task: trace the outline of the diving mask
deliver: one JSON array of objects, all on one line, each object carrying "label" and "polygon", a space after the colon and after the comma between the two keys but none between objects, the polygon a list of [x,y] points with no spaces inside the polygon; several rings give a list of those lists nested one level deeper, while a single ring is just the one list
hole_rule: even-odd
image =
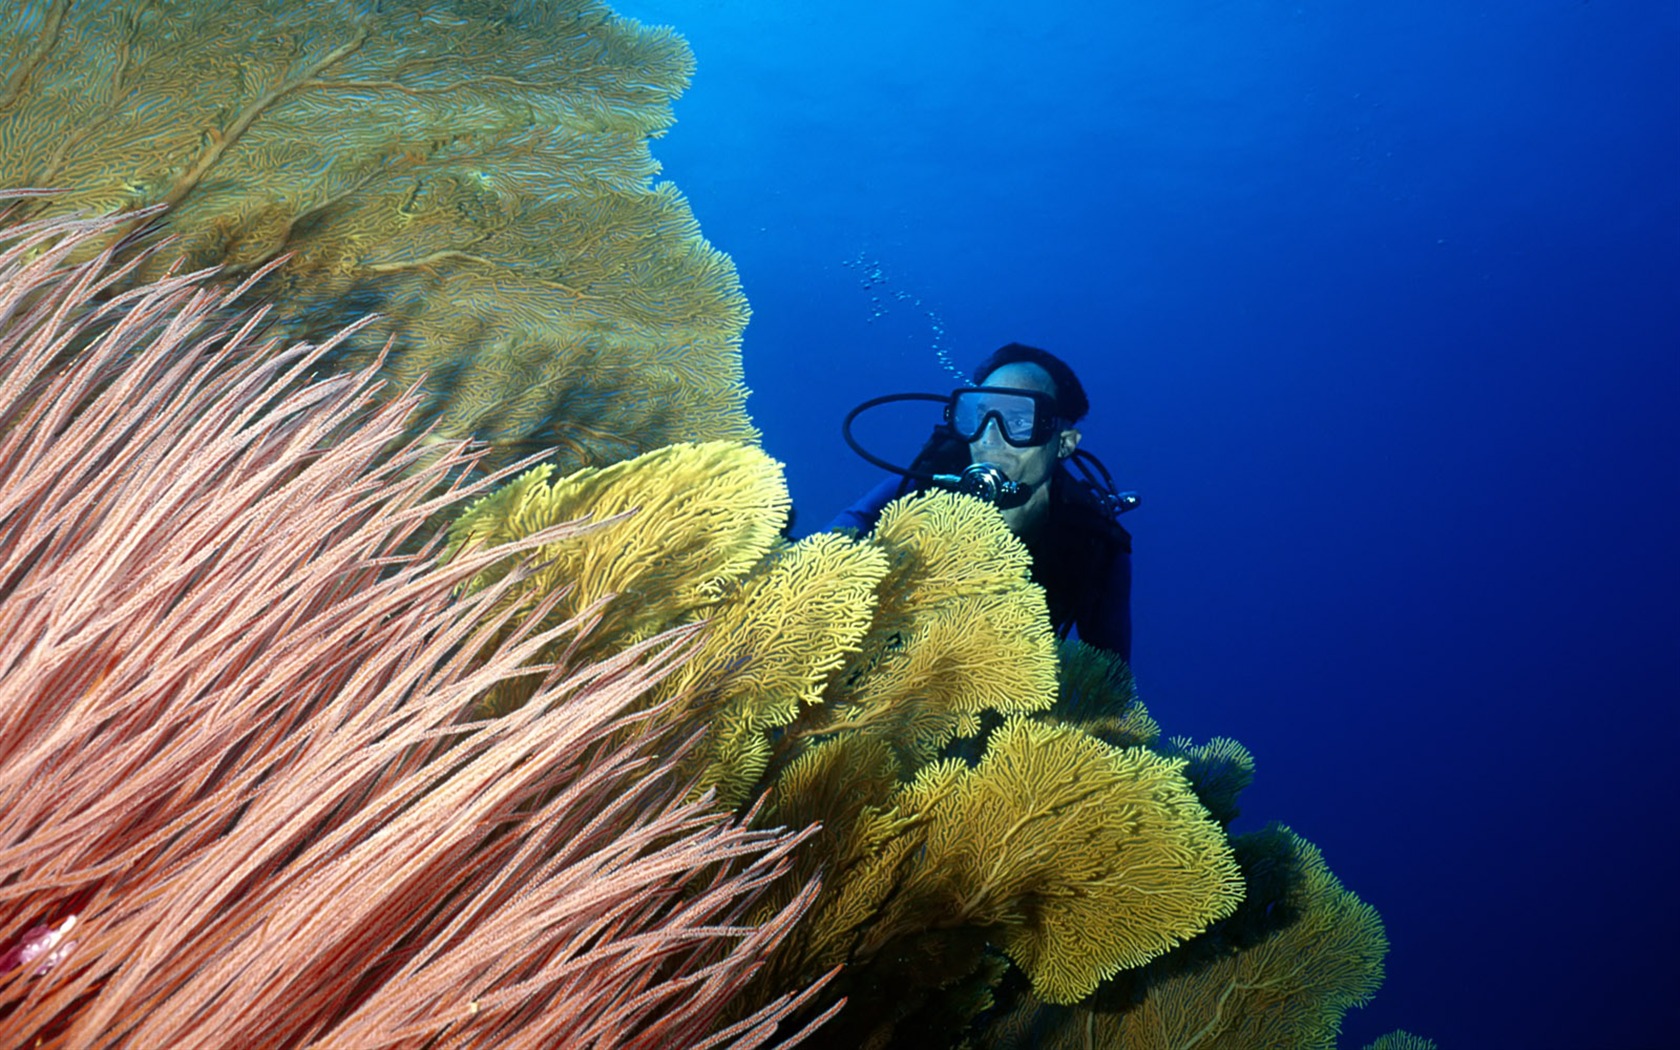
[{"label": "diving mask", "polygon": [[945,408],[944,420],[956,437],[971,444],[979,439],[989,421],[995,422],[1000,436],[1009,445],[1018,448],[1039,447],[1051,441],[1068,424],[1056,414],[1054,398],[1039,391],[1016,388],[985,386],[959,389],[953,392]]}]

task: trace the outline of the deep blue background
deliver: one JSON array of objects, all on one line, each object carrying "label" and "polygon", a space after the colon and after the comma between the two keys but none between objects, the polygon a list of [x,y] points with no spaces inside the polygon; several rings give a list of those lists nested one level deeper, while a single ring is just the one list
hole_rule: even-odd
[{"label": "deep blue background", "polygon": [[[850,404],[883,391],[949,389],[933,348],[941,338],[965,367],[1000,342],[1022,340],[1055,349],[1080,370],[1097,406],[1086,440],[1146,502],[1127,522],[1136,536],[1136,668],[1147,703],[1169,733],[1240,738],[1259,762],[1244,821],[1283,820],[1317,844],[1343,881],[1382,912],[1393,946],[1383,991],[1346,1021],[1344,1047],[1400,1026],[1459,1048],[1673,1047],[1679,929],[1674,828],[1680,628],[1680,6],[1673,1],[1135,2],[620,0],[620,12],[683,31],[700,69],[656,155],[690,199],[708,238],[735,258],[755,314],[744,344],[753,411],[771,453],[785,460],[804,531],[819,525],[880,476],[841,445],[838,421]],[[862,288],[859,254],[884,266],[886,291]]]}]

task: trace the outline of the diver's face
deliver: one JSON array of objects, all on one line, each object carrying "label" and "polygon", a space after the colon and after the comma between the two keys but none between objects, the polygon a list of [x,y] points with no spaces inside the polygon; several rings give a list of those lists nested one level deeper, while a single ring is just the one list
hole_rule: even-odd
[{"label": "diver's face", "polygon": [[[980,435],[969,444],[971,463],[985,462],[999,467],[1013,480],[1029,483],[1036,488],[1047,482],[1071,431],[1064,431],[1039,447],[1019,448],[1006,443],[994,419],[988,419]],[[1036,364],[1018,362],[1002,366],[985,376],[981,385],[1032,390],[1055,396],[1054,384],[1048,373]]]}]

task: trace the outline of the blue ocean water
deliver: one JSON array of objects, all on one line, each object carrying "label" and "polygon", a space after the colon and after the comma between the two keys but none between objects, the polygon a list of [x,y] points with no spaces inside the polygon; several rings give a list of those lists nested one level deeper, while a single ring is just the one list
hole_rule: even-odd
[{"label": "blue ocean water", "polygon": [[[1280,819],[1320,846],[1333,871],[1383,914],[1393,947],[1375,1003],[1348,1016],[1342,1045],[1355,1048],[1398,1026],[1456,1048],[1673,1047],[1676,834],[1680,617],[1680,5],[1671,0],[1418,0],[1387,4],[1190,0],[797,4],[755,0],[618,0],[618,11],[686,34],[699,71],[656,155],[689,198],[708,238],[735,258],[754,316],[743,347],[755,421],[789,474],[802,531],[817,527],[881,476],[842,445],[838,422],[855,402],[886,391],[950,389],[937,346],[965,365],[1012,339],[1052,348],[1079,369],[1096,405],[1085,440],[1145,502],[1126,522],[1135,537],[1136,670],[1149,708],[1171,734],[1238,737],[1259,762],[1243,824]],[[880,433],[908,456],[929,419]]]}]

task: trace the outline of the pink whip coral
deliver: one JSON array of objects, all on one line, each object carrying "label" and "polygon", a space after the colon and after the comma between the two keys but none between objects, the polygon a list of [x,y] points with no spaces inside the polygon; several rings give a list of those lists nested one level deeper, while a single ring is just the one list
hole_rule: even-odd
[{"label": "pink whip coral", "polygon": [[[206,286],[203,274],[175,274],[119,295],[111,253],[74,263],[113,228],[107,219],[59,219],[0,230],[0,956],[15,950],[21,963],[0,974],[0,1045],[58,1047],[762,1046],[795,1003],[784,997],[745,1021],[719,1028],[731,999],[810,900],[811,888],[758,927],[743,919],[801,836],[749,829],[694,802],[668,770],[683,742],[624,732],[634,700],[687,655],[692,635],[673,631],[593,665],[529,662],[581,630],[576,620],[539,630],[490,614],[508,581],[464,599],[461,585],[509,551],[467,552],[441,565],[421,531],[438,510],[467,494],[464,445],[402,439],[417,393],[374,400],[377,364],[352,375],[316,375],[322,348],[261,341],[263,313],[235,313],[233,293]],[[534,701],[503,719],[475,721],[468,714],[487,687],[518,674],[542,679]],[[63,931],[74,915],[74,951],[45,943],[38,928]],[[530,549],[588,525],[550,528],[516,549]]]}]

